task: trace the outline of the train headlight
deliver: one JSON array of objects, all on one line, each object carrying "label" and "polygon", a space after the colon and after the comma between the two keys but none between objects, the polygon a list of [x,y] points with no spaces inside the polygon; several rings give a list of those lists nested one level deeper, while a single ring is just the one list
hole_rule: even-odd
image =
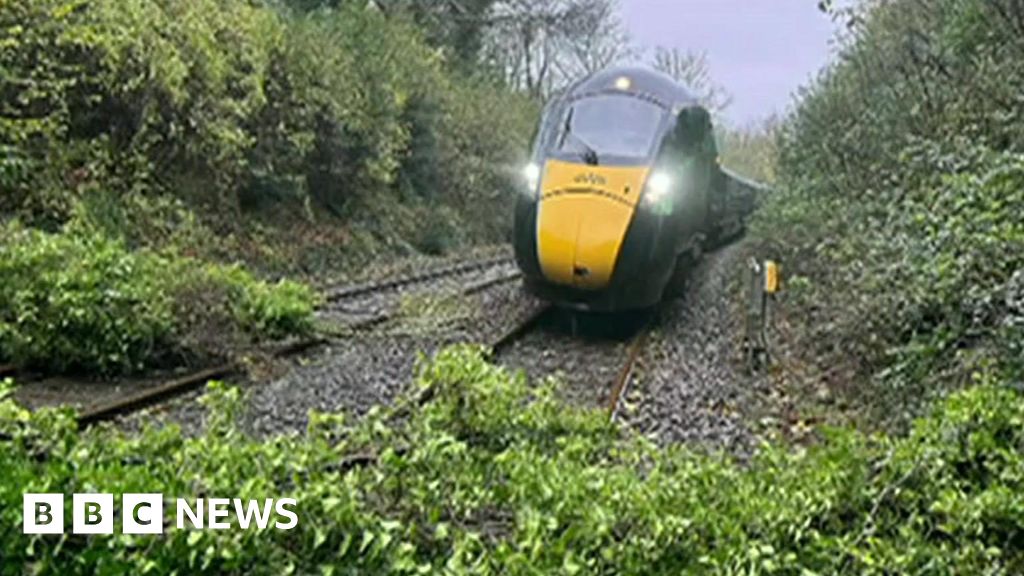
[{"label": "train headlight", "polygon": [[534,163],[529,163],[524,167],[523,172],[526,187],[526,191],[531,197],[536,195],[539,184],[541,172],[540,167]]},{"label": "train headlight", "polygon": [[647,181],[643,198],[646,203],[651,206],[658,205],[668,196],[672,189],[673,185],[672,179],[669,175],[662,172],[653,172]]}]

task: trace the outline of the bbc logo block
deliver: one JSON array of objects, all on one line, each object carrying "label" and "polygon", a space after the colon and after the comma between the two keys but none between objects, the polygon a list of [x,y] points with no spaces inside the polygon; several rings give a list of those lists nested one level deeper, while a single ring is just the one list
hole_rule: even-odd
[{"label": "bbc logo block", "polygon": [[[201,498],[195,499],[177,498],[174,503],[175,523],[165,523],[163,494],[155,493],[144,494],[128,493],[122,494],[119,502],[115,502],[115,495],[108,493],[78,493],[70,496],[71,511],[64,510],[67,500],[64,494],[27,493],[23,495],[23,533],[28,534],[65,534],[65,516],[71,516],[71,533],[86,535],[112,535],[118,527],[123,534],[163,534],[166,526],[180,530],[266,529],[291,530],[298,525],[297,503],[294,498],[267,498],[260,500],[233,498]],[[120,523],[114,522],[120,516]]]},{"label": "bbc logo block", "polygon": [[[116,511],[112,494],[85,493],[72,495],[72,532],[76,534],[113,534]],[[40,494],[30,493],[23,495],[23,533],[28,534],[63,534],[65,530],[64,514],[65,498],[63,494]],[[121,532],[125,534],[162,534],[164,529],[163,518],[163,496],[159,494],[123,494],[121,504],[122,519]]]},{"label": "bbc logo block", "polygon": [[73,494],[73,534],[113,534],[113,494]]},{"label": "bbc logo block", "polygon": [[28,534],[62,534],[64,530],[64,494],[23,494],[23,533]]},{"label": "bbc logo block", "polygon": [[124,494],[122,498],[123,514],[123,532],[127,534],[163,534],[163,508],[164,502],[162,494]]}]

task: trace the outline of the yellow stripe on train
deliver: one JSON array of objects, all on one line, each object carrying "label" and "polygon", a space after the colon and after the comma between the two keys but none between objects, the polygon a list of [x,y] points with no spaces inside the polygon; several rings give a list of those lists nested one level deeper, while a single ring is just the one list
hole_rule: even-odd
[{"label": "yellow stripe on train", "polygon": [[543,170],[537,223],[538,257],[542,272],[549,282],[585,289],[597,290],[607,286],[611,278],[620,250],[649,171],[649,167],[594,166],[549,160]]}]

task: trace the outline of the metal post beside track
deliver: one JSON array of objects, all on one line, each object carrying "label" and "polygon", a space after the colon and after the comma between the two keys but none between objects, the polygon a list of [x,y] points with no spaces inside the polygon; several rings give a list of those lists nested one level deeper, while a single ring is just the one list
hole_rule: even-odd
[{"label": "metal post beside track", "polygon": [[768,327],[771,321],[772,307],[775,295],[779,289],[779,266],[772,261],[759,262],[753,258],[748,261],[749,283],[749,299],[747,304],[744,341],[744,350],[749,368],[755,373],[767,366],[769,359]]}]

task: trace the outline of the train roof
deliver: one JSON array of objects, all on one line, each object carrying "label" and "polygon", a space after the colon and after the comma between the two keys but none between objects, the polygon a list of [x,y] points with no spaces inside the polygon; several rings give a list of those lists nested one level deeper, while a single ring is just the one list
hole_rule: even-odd
[{"label": "train roof", "polygon": [[595,73],[576,83],[564,94],[565,98],[571,100],[593,94],[611,92],[624,92],[652,99],[669,108],[675,108],[700,104],[690,91],[666,74],[647,68],[635,66],[616,66]]}]

